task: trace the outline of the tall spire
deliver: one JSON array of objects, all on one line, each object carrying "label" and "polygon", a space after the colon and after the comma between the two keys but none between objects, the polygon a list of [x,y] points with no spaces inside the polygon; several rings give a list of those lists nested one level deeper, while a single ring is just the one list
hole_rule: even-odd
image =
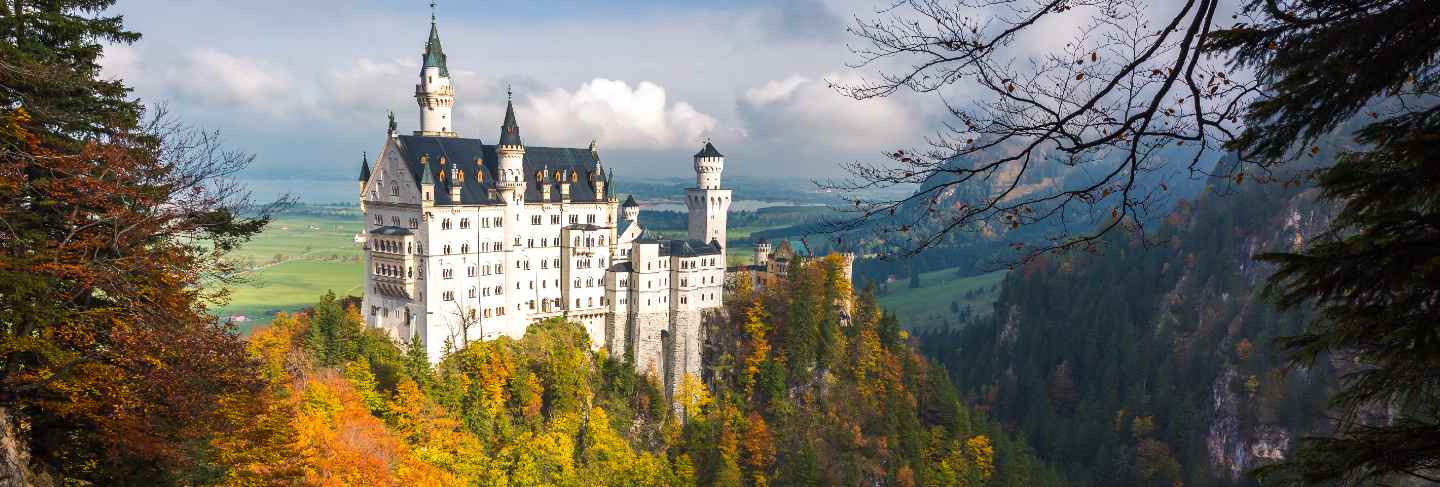
[{"label": "tall spire", "polygon": [[518,146],[522,145],[520,134],[513,107],[512,92],[507,85],[507,105],[506,112],[503,123],[501,127],[501,133],[499,141],[499,145],[511,145]]},{"label": "tall spire", "polygon": [[446,64],[446,57],[442,49],[435,18],[435,3],[431,1],[431,17],[432,23],[423,58],[422,70],[428,67],[437,67],[441,76],[448,77],[448,68]]},{"label": "tall spire", "polygon": [[362,152],[362,165],[359,177],[359,181],[363,183],[370,179],[371,172],[368,163],[368,152]]}]

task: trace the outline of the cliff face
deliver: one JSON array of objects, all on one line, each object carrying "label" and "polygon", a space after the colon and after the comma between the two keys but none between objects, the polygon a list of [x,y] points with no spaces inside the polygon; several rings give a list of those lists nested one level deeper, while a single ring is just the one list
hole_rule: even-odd
[{"label": "cliff face", "polygon": [[1161,223],[1155,239],[1145,241],[1115,234],[1099,255],[1073,254],[1030,262],[1007,276],[994,316],[960,330],[922,336],[927,353],[942,361],[972,400],[1004,422],[1024,431],[1043,457],[1064,467],[1072,479],[1084,484],[1224,485],[1247,484],[1246,470],[1286,457],[1300,436],[1325,427],[1323,405],[1335,375],[1329,364],[1285,373],[1283,355],[1274,347],[1274,338],[1297,333],[1309,318],[1306,312],[1278,312],[1258,294],[1273,267],[1253,259],[1263,252],[1291,250],[1325,228],[1329,213],[1314,201],[1313,192],[1273,185],[1213,188],[1194,202],[1182,202]]}]

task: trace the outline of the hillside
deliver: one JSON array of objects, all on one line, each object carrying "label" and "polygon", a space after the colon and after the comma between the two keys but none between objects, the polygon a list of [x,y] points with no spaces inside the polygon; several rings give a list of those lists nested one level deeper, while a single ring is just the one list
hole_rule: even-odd
[{"label": "hillside", "polygon": [[1251,260],[1257,253],[1297,246],[1328,222],[1325,211],[1311,203],[1314,191],[1251,184],[1225,196],[1208,193],[1194,203],[1180,203],[1159,229],[1162,244],[1151,247],[1122,235],[1111,235],[1100,256],[1081,253],[1035,260],[1006,276],[992,317],[975,321],[962,331],[930,333],[921,339],[927,354],[944,362],[964,394],[978,407],[1024,432],[1043,458],[1063,467],[1070,477],[1088,485],[1231,485],[1252,483],[1243,472],[1287,454],[1298,436],[1324,426],[1321,409],[1337,375],[1328,364],[1285,374],[1273,339],[1298,332],[1307,318],[1304,313],[1278,313],[1256,294],[1271,268]]},{"label": "hillside", "polygon": [[[269,387],[259,395],[227,403],[226,414],[254,416],[243,428],[210,438],[216,470],[198,482],[406,485],[1009,485],[1059,485],[1058,476],[994,422],[964,406],[943,372],[913,349],[894,317],[883,315],[870,292],[853,295],[838,272],[838,261],[826,260],[791,275],[791,285],[737,289],[727,309],[707,320],[706,382],[692,376],[683,383],[679,408],[671,409],[656,384],[636,374],[624,357],[592,352],[582,327],[556,319],[532,325],[523,338],[461,344],[435,367],[362,324],[352,304],[329,295],[303,314],[281,316],[252,334],[247,345]],[[831,304],[841,297],[855,305],[853,314]]]}]

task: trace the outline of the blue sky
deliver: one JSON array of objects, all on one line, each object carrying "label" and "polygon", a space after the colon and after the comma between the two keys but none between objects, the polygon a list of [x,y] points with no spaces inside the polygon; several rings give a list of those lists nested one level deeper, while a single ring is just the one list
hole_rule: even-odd
[{"label": "blue sky", "polygon": [[[839,161],[876,160],[884,149],[918,144],[938,119],[938,100],[910,95],[862,103],[846,99],[826,87],[826,80],[853,80],[865,73],[849,70],[846,25],[853,16],[873,17],[876,2],[861,0],[791,0],[775,2],[543,2],[539,1],[439,2],[438,24],[456,88],[456,128],[462,135],[492,141],[497,136],[506,85],[512,84],[522,131],[528,144],[583,147],[595,139],[608,166],[629,177],[689,175],[690,157],[707,136],[727,155],[727,175],[818,177],[837,175]],[[383,142],[386,109],[394,110],[402,131],[414,130],[418,122],[412,93],[429,21],[428,1],[255,0],[247,1],[122,1],[113,9],[145,37],[133,46],[111,46],[104,64],[108,74],[124,78],[147,104],[163,103],[186,122],[221,131],[232,146],[257,154],[253,175],[311,178],[352,178],[362,150],[374,153]]]}]

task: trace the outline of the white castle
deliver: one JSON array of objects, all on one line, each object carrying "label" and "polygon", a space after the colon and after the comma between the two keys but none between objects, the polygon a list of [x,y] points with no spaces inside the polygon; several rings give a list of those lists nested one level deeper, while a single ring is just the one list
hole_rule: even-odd
[{"label": "white castle", "polygon": [[411,135],[399,135],[392,114],[389,133],[372,169],[369,159],[361,159],[360,198],[365,221],[366,276],[362,312],[367,323],[400,340],[419,339],[432,362],[440,360],[447,345],[458,348],[472,340],[522,336],[531,322],[561,316],[585,326],[595,347],[630,356],[638,370],[656,376],[672,392],[684,374],[700,374],[701,312],[721,306],[725,274],[726,216],[732,192],[719,186],[725,158],[708,141],[693,158],[697,187],[685,190],[689,217],[689,239],[663,240],[647,236],[639,222],[639,205],[631,198],[619,203],[594,142],[586,148],[535,147],[523,144],[513,105],[508,102],[496,144],[459,136],[453,122],[454,91],[433,19],[415,94],[420,113],[420,129]]}]

